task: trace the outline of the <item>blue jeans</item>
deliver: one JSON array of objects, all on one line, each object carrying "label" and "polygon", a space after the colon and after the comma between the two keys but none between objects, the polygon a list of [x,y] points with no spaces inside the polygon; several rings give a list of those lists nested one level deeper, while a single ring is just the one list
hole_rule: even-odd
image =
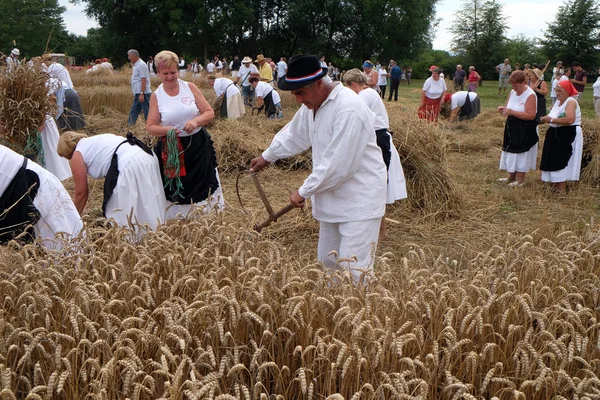
[{"label": "blue jeans", "polygon": [[148,117],[149,108],[149,104],[151,93],[144,93],[144,102],[139,102],[139,94],[134,95],[133,103],[129,114],[128,125],[134,125],[136,122],[141,111],[143,111],[146,121]]},{"label": "blue jeans", "polygon": [[254,88],[250,85],[246,86],[242,86],[242,95],[244,100],[244,104],[246,105],[250,105],[254,103]]}]

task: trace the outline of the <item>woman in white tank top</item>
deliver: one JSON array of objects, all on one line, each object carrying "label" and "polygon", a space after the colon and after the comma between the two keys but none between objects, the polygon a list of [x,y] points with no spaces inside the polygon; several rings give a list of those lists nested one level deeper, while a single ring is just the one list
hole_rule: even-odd
[{"label": "woman in white tank top", "polygon": [[[155,150],[159,160],[161,175],[165,184],[165,194],[169,204],[167,210],[167,219],[186,217],[198,207],[205,213],[214,208],[222,208],[224,204],[221,186],[218,176],[216,156],[213,144],[209,134],[203,127],[213,120],[214,112],[196,85],[179,79],[178,58],[174,52],[162,51],[155,56],[157,74],[163,83],[152,95],[146,129],[152,135],[160,138]],[[177,145],[178,155],[172,152]]]}]

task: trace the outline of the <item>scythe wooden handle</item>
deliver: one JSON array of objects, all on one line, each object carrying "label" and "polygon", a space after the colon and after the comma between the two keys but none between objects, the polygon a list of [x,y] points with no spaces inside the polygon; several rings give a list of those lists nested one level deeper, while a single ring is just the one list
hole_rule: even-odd
[{"label": "scythe wooden handle", "polygon": [[260,233],[262,229],[268,226],[273,222],[276,222],[278,218],[284,215],[295,208],[297,207],[292,203],[290,203],[283,208],[278,211],[274,213],[269,213],[269,217],[263,222],[261,224],[257,224],[254,226],[254,230]]}]

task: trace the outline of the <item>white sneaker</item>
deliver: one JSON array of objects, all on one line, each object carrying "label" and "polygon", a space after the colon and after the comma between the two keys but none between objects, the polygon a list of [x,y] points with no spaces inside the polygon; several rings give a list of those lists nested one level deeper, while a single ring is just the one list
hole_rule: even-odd
[{"label": "white sneaker", "polygon": [[517,181],[513,181],[506,186],[515,188],[524,186],[525,182],[518,183],[520,182]]},{"label": "white sneaker", "polygon": [[506,177],[502,178],[498,178],[497,181],[499,183],[508,183],[513,182],[515,181],[511,181]]}]

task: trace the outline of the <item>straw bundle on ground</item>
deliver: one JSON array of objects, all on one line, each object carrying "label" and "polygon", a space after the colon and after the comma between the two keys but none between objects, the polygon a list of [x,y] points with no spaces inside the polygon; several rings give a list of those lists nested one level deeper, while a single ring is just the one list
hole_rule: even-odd
[{"label": "straw bundle on ground", "polygon": [[408,199],[413,207],[420,210],[428,216],[445,218],[454,216],[462,210],[462,199],[449,176],[446,159],[446,140],[444,132],[436,125],[417,119],[417,112],[401,112],[390,115],[390,129],[394,132],[393,139],[399,153],[407,183]]},{"label": "straw bundle on ground", "polygon": [[582,118],[582,129],[584,138],[583,151],[582,168],[581,181],[588,184],[596,185],[600,184],[600,120],[596,119]]},{"label": "straw bundle on ground", "polygon": [[0,121],[4,124],[0,134],[3,144],[7,145],[16,151],[22,152],[26,145],[28,138],[39,130],[45,120],[46,114],[54,114],[57,106],[48,95],[47,80],[47,75],[43,73],[40,65],[28,66],[24,59],[19,66],[14,67],[9,70],[5,68],[0,69]]},{"label": "straw bundle on ground", "polygon": [[[234,172],[247,169],[252,158],[259,156],[268,147],[276,133],[284,126],[287,120],[274,120],[268,119],[263,116],[251,116],[247,115],[237,120],[217,120],[210,129],[219,161],[219,170],[225,172]],[[310,169],[312,165],[311,154],[309,150],[295,156],[277,162],[276,166],[286,169]]]}]

